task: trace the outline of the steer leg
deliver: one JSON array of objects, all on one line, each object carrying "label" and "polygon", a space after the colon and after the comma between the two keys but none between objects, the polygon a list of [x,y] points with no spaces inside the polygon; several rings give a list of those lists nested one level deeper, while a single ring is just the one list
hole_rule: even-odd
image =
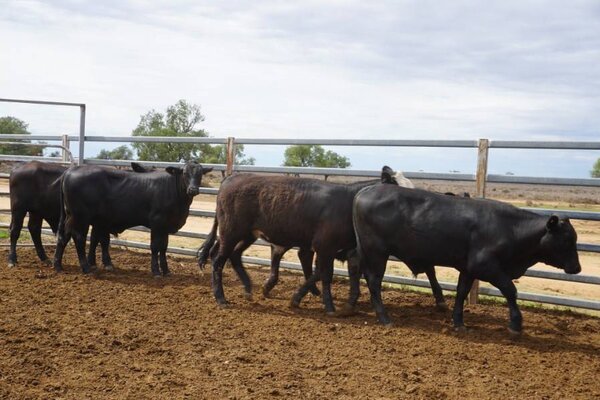
[{"label": "steer leg", "polygon": [[265,282],[262,289],[264,297],[268,298],[270,292],[277,283],[279,278],[279,274],[280,262],[283,256],[291,247],[283,247],[271,245],[271,255],[270,276]]},{"label": "steer leg", "polygon": [[386,326],[391,326],[391,321],[383,304],[381,295],[382,287],[382,283],[385,272],[387,259],[387,255],[384,257],[373,257],[369,260],[370,264],[368,269],[366,269],[367,281],[370,293],[371,302],[380,323]]},{"label": "steer leg", "polygon": [[17,260],[16,247],[18,238],[19,238],[23,223],[26,213],[25,211],[17,210],[12,209],[12,213],[10,227],[10,247],[8,259],[8,267],[11,268],[17,266]]},{"label": "steer leg", "polygon": [[170,275],[170,271],[168,267],[168,264],[166,254],[168,246],[169,237],[168,233],[164,233],[163,239],[162,240],[160,244],[159,258],[159,262],[161,270],[163,276],[167,276]]},{"label": "steer leg", "polygon": [[465,272],[460,272],[458,280],[457,291],[453,313],[453,321],[455,330],[462,331],[466,330],[464,323],[463,317],[464,303],[473,284],[474,280],[473,276]]},{"label": "steer leg", "polygon": [[448,310],[448,306],[445,302],[442,289],[437,279],[435,271],[435,267],[431,266],[426,269],[426,274],[430,283],[431,289],[436,302],[436,306],[438,309],[443,311]]},{"label": "steer leg", "polygon": [[350,288],[349,293],[349,297],[347,302],[344,306],[343,310],[340,312],[340,316],[349,316],[354,314],[355,310],[356,304],[360,295],[360,274],[361,276],[360,260],[356,251],[352,250],[353,251],[348,252],[347,258]]},{"label": "steer leg", "polygon": [[500,290],[506,299],[509,310],[510,321],[508,329],[512,336],[516,336],[520,335],[522,331],[522,315],[519,309],[516,301],[517,299],[517,290],[514,284],[510,278],[505,276],[502,276],[489,282]]},{"label": "steer leg", "polygon": [[333,267],[334,257],[332,254],[331,256],[327,255],[317,254],[317,268],[320,272],[323,292],[322,295],[322,300],[325,307],[326,313],[329,315],[335,315],[335,308],[333,302],[333,298],[331,292],[331,285],[333,278]]},{"label": "steer leg", "polygon": [[250,236],[243,241],[237,244],[229,259],[234,270],[242,283],[244,287],[245,293],[245,298],[248,300],[252,300],[252,285],[251,280],[241,260],[242,254],[249,246],[257,240],[252,236]]},{"label": "steer leg", "polygon": [[83,273],[87,275],[90,271],[90,267],[87,259],[85,250],[86,244],[86,240],[89,229],[89,225],[81,225],[76,228],[78,229],[73,229],[72,234],[76,249],[80,265]]},{"label": "steer leg", "polygon": [[30,212],[28,224],[28,228],[38,256],[41,261],[48,265],[51,265],[51,263],[45,252],[44,248],[42,244],[41,237],[42,217],[38,214]]},{"label": "steer leg", "polygon": [[321,279],[321,272],[317,266],[315,271],[295,293],[292,298],[290,304],[291,307],[295,308],[299,307],[301,301],[305,297],[309,290],[309,288]]},{"label": "steer leg", "polygon": [[[301,263],[302,268],[306,283],[313,273],[313,266],[314,252],[308,248],[301,247],[298,251],[298,256]],[[314,283],[310,285],[309,290],[313,295],[318,296],[322,295],[320,291]]]},{"label": "steer leg", "polygon": [[100,239],[100,243],[102,252],[102,263],[105,270],[110,271],[114,270],[114,266],[111,259],[109,250],[110,248],[110,234],[107,232],[102,232],[102,234],[99,239]]},{"label": "steer leg", "polygon": [[99,242],[98,233],[97,229],[94,227],[92,227],[90,238],[90,242],[89,246],[88,255],[87,259],[90,266],[93,270],[96,266],[96,252],[97,246]]},{"label": "steer leg", "polygon": [[239,241],[224,241],[222,240],[219,245],[218,252],[214,258],[211,254],[212,274],[212,284],[214,297],[220,306],[224,306],[228,303],[225,298],[222,282],[222,273],[224,265],[234,249],[236,244]]},{"label": "steer leg", "polygon": [[161,277],[161,273],[159,267],[159,254],[162,249],[166,247],[163,243],[164,238],[164,234],[156,231],[157,230],[151,230],[151,271],[154,277],[157,278]]},{"label": "steer leg", "polygon": [[56,272],[62,272],[62,261],[65,248],[67,244],[71,238],[71,234],[69,233],[59,231],[57,235],[57,241],[55,253],[54,258],[54,267]]}]

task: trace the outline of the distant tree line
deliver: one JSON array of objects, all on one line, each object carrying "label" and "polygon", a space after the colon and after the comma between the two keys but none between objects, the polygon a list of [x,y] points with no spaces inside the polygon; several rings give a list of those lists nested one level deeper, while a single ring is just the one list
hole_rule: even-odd
[{"label": "distant tree line", "polygon": [[[30,135],[28,128],[28,124],[17,118],[10,116],[0,117],[0,134]],[[39,146],[31,146],[19,144],[0,144],[0,154],[7,155],[18,155],[39,156],[43,155],[43,147]],[[15,140],[15,143],[32,143],[28,140]]]},{"label": "distant tree line", "polygon": [[[126,145],[120,146],[112,150],[102,149],[96,158],[104,159],[125,160],[134,159],[134,149],[140,160],[151,161],[176,161],[194,159],[202,163],[217,164],[226,164],[227,150],[225,145],[196,144],[182,143],[145,143],[137,142],[132,144],[132,148]],[[179,137],[210,137],[206,131],[197,127],[204,119],[199,106],[180,99],[176,104],[168,107],[164,113],[152,110],[141,116],[140,121],[137,126],[132,132],[132,136]],[[316,145],[289,146],[285,151],[283,166],[320,167],[331,167],[346,168],[350,166],[349,159],[331,151],[325,151],[322,146]],[[236,165],[255,165],[255,158],[246,156],[243,145],[236,145]]]},{"label": "distant tree line", "polygon": [[[134,149],[140,160],[151,161],[177,161],[195,159],[202,163],[219,164],[226,164],[226,145],[174,143],[136,143],[131,146],[123,145],[111,150],[102,149],[96,157],[100,159],[125,160],[134,160]],[[196,137],[210,137],[206,131],[196,127],[204,119],[199,106],[180,99],[175,105],[168,107],[164,113],[152,110],[141,116],[140,121],[137,126],[132,132],[133,136]],[[296,145],[287,147],[284,153],[283,166],[339,168],[349,168],[351,164],[348,158],[332,151],[326,151],[321,145]],[[0,144],[0,154],[11,155],[43,156],[43,147],[23,145],[19,143],[31,143],[31,140],[18,140],[13,144]],[[10,116],[0,117],[0,134],[30,135],[27,123],[17,118]],[[246,156],[243,145],[236,145],[236,165],[255,165],[255,158]],[[600,157],[593,165],[590,175],[594,178],[600,178]],[[60,156],[60,152],[54,151],[49,156]]]},{"label": "distant tree line", "polygon": [[[131,145],[124,145],[111,149],[102,149],[95,157],[99,159],[124,160],[134,160],[136,153],[139,160],[150,161],[178,161],[194,159],[202,163],[215,164],[226,164],[227,150],[226,145],[197,144],[172,142],[164,143],[148,143],[136,142]],[[200,106],[191,104],[184,100],[180,100],[162,112],[151,110],[142,116],[137,126],[132,132],[132,136],[136,136],[204,138],[209,137],[208,133],[197,126],[206,118],[201,114]],[[287,147],[284,154],[283,166],[346,168],[351,165],[349,159],[332,151],[326,150],[321,145],[296,145]],[[44,147],[26,146],[18,143],[29,143],[29,140],[19,140],[12,144],[0,144],[0,154],[42,156]],[[15,117],[8,116],[0,118],[0,133],[11,134],[30,135],[27,123]],[[255,165],[255,158],[245,155],[243,145],[236,145],[235,163],[239,165]],[[61,152],[53,151],[50,156],[59,156]]]}]

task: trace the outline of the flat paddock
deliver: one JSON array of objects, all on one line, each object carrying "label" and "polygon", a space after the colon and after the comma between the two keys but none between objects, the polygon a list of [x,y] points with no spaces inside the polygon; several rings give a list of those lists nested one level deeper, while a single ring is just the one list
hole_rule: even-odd
[{"label": "flat paddock", "polygon": [[[298,275],[282,272],[282,282],[273,291],[274,299],[262,299],[259,292],[267,270],[250,269],[255,286],[255,302],[244,301],[241,287],[230,268],[225,269],[225,291],[232,304],[228,309],[218,309],[211,293],[209,271],[200,273],[194,259],[170,257],[171,277],[154,280],[149,271],[149,254],[114,249],[115,273],[101,271],[94,276],[81,276],[71,244],[67,249],[64,274],[56,275],[39,263],[32,248],[19,248],[19,268],[10,270],[6,268],[7,249],[0,250],[0,398],[15,399],[44,398],[93,399],[184,398],[315,398],[514,398],[600,398],[600,318],[568,312],[523,307],[525,335],[517,341],[507,339],[507,310],[502,304],[471,305],[464,319],[472,330],[463,336],[452,332],[449,313],[435,312],[431,295],[387,289],[383,298],[396,326],[390,329],[377,325],[363,285],[359,315],[344,319],[325,317],[319,298],[308,296],[300,310],[288,309],[289,298],[302,279]],[[338,306],[347,297],[347,283],[339,280],[333,286]]]}]

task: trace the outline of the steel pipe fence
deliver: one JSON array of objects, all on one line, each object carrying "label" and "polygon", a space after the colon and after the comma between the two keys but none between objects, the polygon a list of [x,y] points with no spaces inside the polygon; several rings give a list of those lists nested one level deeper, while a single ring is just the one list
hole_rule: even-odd
[{"label": "steel pipe fence", "polygon": [[[131,161],[117,160],[103,160],[84,158],[85,142],[126,142],[215,144],[227,146],[227,164],[206,164],[228,175],[234,171],[241,172],[314,175],[318,176],[379,177],[381,171],[325,168],[275,167],[234,165],[235,145],[277,145],[281,146],[298,145],[415,147],[444,148],[468,148],[479,149],[478,170],[473,174],[405,172],[405,176],[410,179],[475,182],[478,196],[485,197],[485,183],[557,185],[600,187],[600,179],[578,179],[496,175],[487,173],[488,149],[594,150],[600,150],[600,142],[546,141],[462,140],[381,140],[303,139],[235,138],[208,138],[96,136],[85,136],[85,104],[4,99],[0,100],[36,104],[81,107],[79,136],[25,135],[9,135],[0,133],[0,140],[30,140],[78,142],[79,154],[78,163],[83,164],[115,166],[129,166]],[[600,302],[520,292],[519,298],[523,300],[600,310]],[[532,277],[590,284],[600,284],[600,277],[584,275],[569,275],[561,273],[531,269],[525,274]],[[543,215],[557,214],[571,218],[592,221],[600,221],[600,213],[583,211],[540,209],[525,208]],[[428,287],[428,281],[387,275],[384,281],[399,284]],[[0,156],[0,160],[23,161],[37,160],[49,162],[61,162],[56,158],[24,156]],[[149,250],[148,244],[117,239],[112,239],[113,244]],[[495,296],[501,295],[496,289],[483,287],[473,292],[472,300],[476,301],[478,293]],[[585,243],[580,243],[577,250],[600,253],[600,245]],[[191,209],[190,216],[214,218],[214,211]],[[160,168],[182,165],[174,162],[142,162],[143,165]],[[206,237],[205,233],[181,231],[174,235],[190,238],[201,239]],[[243,257],[244,262],[260,265],[270,265],[270,260],[253,257]],[[197,250],[169,247],[171,253],[195,256]],[[218,188],[202,188],[201,193],[211,195],[218,194]],[[283,268],[300,269],[300,264],[281,262]],[[454,290],[454,283],[445,283],[441,286],[446,290]],[[133,231],[149,231],[145,227],[134,227]],[[345,275],[346,271],[336,269],[336,275]],[[256,244],[263,246],[269,246],[260,239]],[[8,174],[0,174],[0,178],[6,178]]]},{"label": "steel pipe fence", "polygon": [[[87,106],[83,103],[61,102],[53,101],[29,100],[19,99],[0,98],[0,102],[18,103],[40,105],[59,106],[78,107],[80,110],[79,138],[78,143],[79,147],[78,164],[82,165],[85,157],[84,153],[85,129],[86,107]],[[25,139],[33,140],[37,140],[30,137]]]}]

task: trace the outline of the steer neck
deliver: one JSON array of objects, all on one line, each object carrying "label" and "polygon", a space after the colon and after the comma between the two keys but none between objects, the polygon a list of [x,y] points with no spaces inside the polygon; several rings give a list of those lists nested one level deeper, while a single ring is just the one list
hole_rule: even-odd
[{"label": "steer neck", "polygon": [[540,258],[539,245],[546,232],[546,222],[545,218],[535,215],[524,220],[521,220],[514,225],[513,229],[517,242],[521,244],[516,250],[521,255],[520,258],[526,263],[528,267],[542,260]]}]

